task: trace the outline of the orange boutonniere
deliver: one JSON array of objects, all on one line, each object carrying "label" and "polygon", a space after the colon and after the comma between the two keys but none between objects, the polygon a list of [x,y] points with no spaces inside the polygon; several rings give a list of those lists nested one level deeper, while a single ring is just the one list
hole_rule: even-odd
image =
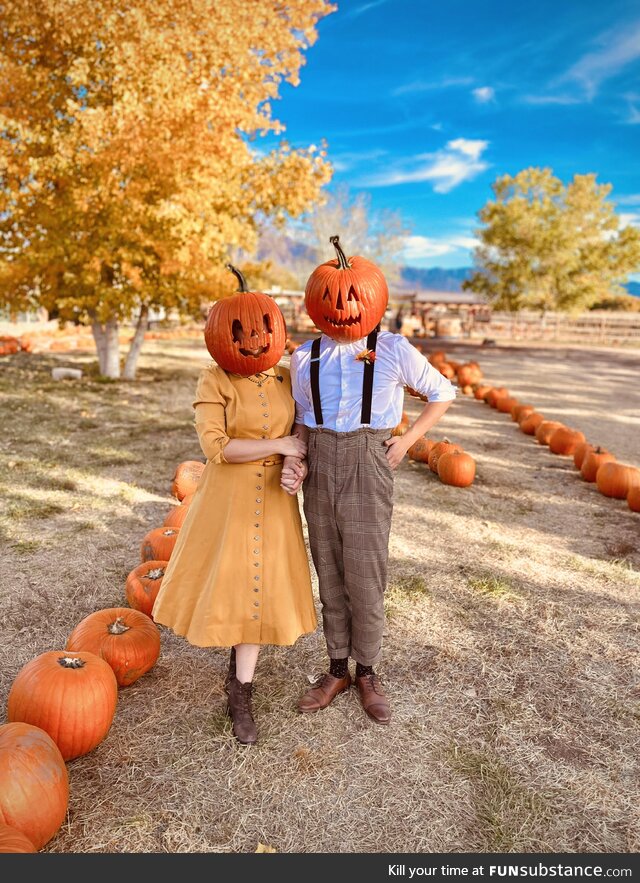
[{"label": "orange boutonniere", "polygon": [[374,351],[369,349],[364,349],[359,353],[355,356],[356,361],[361,361],[367,364],[371,364],[375,361],[376,355]]}]

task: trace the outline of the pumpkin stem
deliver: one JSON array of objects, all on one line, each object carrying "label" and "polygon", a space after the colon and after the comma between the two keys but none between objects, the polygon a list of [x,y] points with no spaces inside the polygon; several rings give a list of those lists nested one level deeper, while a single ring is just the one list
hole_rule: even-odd
[{"label": "pumpkin stem", "polygon": [[226,266],[226,270],[227,269],[235,275],[238,280],[240,286],[238,291],[242,293],[248,293],[249,289],[245,278],[241,271],[229,263]]},{"label": "pumpkin stem", "polygon": [[85,661],[78,657],[60,657],[57,661],[63,668],[78,669],[84,667],[86,663]]},{"label": "pumpkin stem", "polygon": [[339,243],[339,235],[335,235],[330,237],[330,242],[335,248],[338,259],[339,269],[349,269],[350,265],[344,252],[341,247]]},{"label": "pumpkin stem", "polygon": [[118,617],[115,621],[108,626],[108,632],[113,635],[120,635],[124,633],[131,628],[125,624],[122,617]]},{"label": "pumpkin stem", "polygon": [[155,580],[159,579],[164,576],[164,569],[160,568],[155,568],[157,569],[152,569],[142,576],[148,579]]}]

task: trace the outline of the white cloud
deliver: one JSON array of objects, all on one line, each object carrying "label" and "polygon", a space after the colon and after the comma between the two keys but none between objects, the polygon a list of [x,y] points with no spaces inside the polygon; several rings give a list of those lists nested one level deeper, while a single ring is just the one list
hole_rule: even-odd
[{"label": "white cloud", "polygon": [[640,124],[640,111],[635,105],[631,104],[629,106],[628,114],[624,120],[627,124],[634,125]]},{"label": "white cloud", "polygon": [[618,73],[626,66],[640,57],[640,20],[628,26],[607,32],[598,38],[601,48],[585,54],[562,75],[557,82],[575,81],[583,88],[587,98],[593,98],[602,82]]},{"label": "white cloud", "polygon": [[523,102],[534,105],[572,105],[582,103],[580,99],[574,96],[562,95],[527,95],[523,97]]},{"label": "white cloud", "polygon": [[495,101],[495,91],[492,87],[484,86],[472,90],[472,94],[478,103],[489,103]]},{"label": "white cloud", "polygon": [[403,255],[407,261],[416,260],[422,260],[434,257],[438,257],[459,250],[473,250],[478,244],[478,240],[469,236],[456,236],[439,239],[418,235],[406,236]]},{"label": "white cloud", "polygon": [[628,195],[624,195],[616,198],[617,204],[622,205],[640,205],[640,194],[630,194]]},{"label": "white cloud", "polygon": [[640,214],[633,212],[622,212],[618,215],[621,227],[632,226],[640,226]]},{"label": "white cloud", "polygon": [[419,155],[409,160],[401,160],[395,167],[389,167],[382,172],[360,182],[363,187],[391,186],[407,183],[432,182],[434,191],[440,193],[447,193],[465,181],[473,179],[490,165],[481,159],[481,155],[489,145],[489,141],[458,138],[448,142],[444,148],[434,153]]},{"label": "white cloud", "polygon": [[395,96],[447,89],[447,88],[468,86],[473,84],[474,80],[472,77],[445,77],[439,80],[432,81],[416,80],[402,85],[392,90],[391,95]]}]

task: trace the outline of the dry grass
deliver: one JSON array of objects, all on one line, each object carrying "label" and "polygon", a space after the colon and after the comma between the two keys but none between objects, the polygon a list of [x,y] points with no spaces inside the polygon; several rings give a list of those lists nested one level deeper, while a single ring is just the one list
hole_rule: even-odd
[{"label": "dry grass", "polygon": [[[226,651],[197,649],[163,630],[161,658],[152,672],[121,692],[116,718],[107,739],[90,754],[70,763],[71,797],[67,823],[45,849],[51,852],[254,852],[260,842],[284,852],[638,851],[640,844],[637,738],[640,710],[638,604],[640,556],[638,516],[579,480],[569,464],[520,434],[510,419],[466,398],[450,409],[433,437],[448,434],[478,459],[478,481],[465,491],[445,486],[425,467],[405,461],[398,473],[391,547],[384,660],[381,668],[395,716],[389,728],[377,727],[364,716],[354,690],[314,717],[295,713],[295,699],[326,662],[321,630],[289,648],[265,648],[257,665],[255,702],[261,742],[251,749],[236,744],[223,708]],[[119,384],[98,382],[89,356],[15,356],[0,365],[3,434],[0,443],[1,614],[0,689],[3,702],[18,669],[37,653],[61,647],[78,619],[98,608],[124,603],[124,578],[138,562],[140,540],[169,510],[169,480],[176,462],[200,457],[190,406],[203,348],[178,340],[146,345],[139,381]],[[613,351],[533,351],[513,348],[476,353],[491,383],[503,383],[547,414],[565,420],[636,464],[639,415],[636,357]],[[49,371],[54,364],[82,365],[89,371],[80,384],[51,382]],[[407,410],[415,416],[420,405],[407,398]]]}]

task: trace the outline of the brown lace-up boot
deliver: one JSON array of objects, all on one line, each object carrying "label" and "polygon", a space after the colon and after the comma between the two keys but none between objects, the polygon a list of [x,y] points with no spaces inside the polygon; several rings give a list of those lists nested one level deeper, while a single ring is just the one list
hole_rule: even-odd
[{"label": "brown lace-up boot", "polygon": [[233,721],[233,734],[241,744],[254,744],[257,740],[257,730],[252,714],[252,682],[240,683],[235,676],[230,678],[226,689],[228,700],[227,711]]}]

